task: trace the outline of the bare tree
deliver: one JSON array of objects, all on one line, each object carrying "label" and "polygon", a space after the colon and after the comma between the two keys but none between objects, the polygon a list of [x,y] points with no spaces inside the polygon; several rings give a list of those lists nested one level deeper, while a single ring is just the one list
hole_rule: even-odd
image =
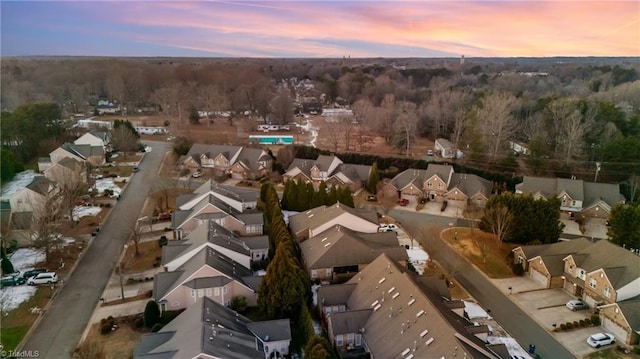
[{"label": "bare tree", "polygon": [[569,165],[572,159],[581,157],[583,153],[584,138],[587,130],[586,124],[582,121],[582,117],[578,110],[576,109],[560,122],[559,127],[560,132],[558,138],[559,146],[562,150],[563,156],[565,161],[565,165]]},{"label": "bare tree", "polygon": [[334,152],[337,152],[340,141],[342,138],[342,134],[340,125],[335,123],[329,123],[324,126],[320,130],[326,133],[327,139],[332,146],[333,144]]},{"label": "bare tree", "polygon": [[32,212],[30,230],[31,238],[35,247],[43,249],[45,253],[45,260],[49,263],[51,251],[59,244],[60,239],[58,235],[58,230],[62,216],[61,196],[60,191],[53,190],[32,202]]},{"label": "bare tree", "polygon": [[129,224],[129,230],[130,234],[129,239],[135,246],[135,255],[136,257],[140,256],[139,245],[142,239],[143,228],[145,217],[141,218],[133,218]]},{"label": "bare tree", "polygon": [[135,152],[138,148],[139,139],[135,132],[126,126],[122,125],[114,128],[111,132],[111,143],[114,149],[124,152],[125,159],[128,152]]},{"label": "bare tree", "polygon": [[338,115],[338,121],[339,127],[345,142],[345,150],[348,151],[350,150],[350,144],[351,138],[354,128],[354,119],[352,115],[344,115],[340,114],[342,115]]},{"label": "bare tree", "polygon": [[392,209],[396,207],[398,201],[398,197],[393,195],[390,195],[382,189],[378,192],[377,196],[379,203],[383,211],[384,215],[388,215],[388,214]]},{"label": "bare tree", "polygon": [[492,233],[494,233],[497,237],[498,242],[501,244],[505,238],[509,233],[513,224],[513,215],[507,207],[502,205],[496,205],[498,206],[485,207],[484,212],[484,217],[483,217]]},{"label": "bare tree", "polygon": [[494,161],[502,145],[503,147],[507,140],[511,138],[515,130],[512,113],[516,100],[514,96],[504,93],[491,93],[485,97],[482,103],[482,107],[478,109],[477,114],[483,140],[486,143],[490,145],[491,154]]},{"label": "bare tree", "polygon": [[441,236],[442,232],[444,228],[440,225],[433,223],[423,227],[419,230],[417,239],[429,256],[429,261],[436,261],[447,277],[448,282],[460,272],[464,267],[464,262],[459,260],[453,251]]},{"label": "bare tree", "polygon": [[549,131],[554,143],[554,157],[558,155],[562,148],[561,141],[562,143],[561,135],[562,131],[563,121],[569,117],[576,109],[574,101],[569,99],[559,99],[549,103],[545,109],[550,118],[551,123],[549,127]]},{"label": "bare tree", "polygon": [[278,92],[277,96],[271,100],[271,106],[272,114],[274,118],[278,124],[287,124],[290,122],[293,115],[293,110],[294,110],[290,92],[286,85],[281,85]]},{"label": "bare tree", "polygon": [[214,112],[218,113],[222,111],[228,110],[229,106],[229,101],[228,97],[222,90],[219,86],[214,85],[210,85],[200,89],[201,95],[206,109],[208,113]]},{"label": "bare tree", "polygon": [[75,207],[76,201],[79,197],[86,193],[89,187],[82,172],[87,170],[84,163],[74,160],[74,164],[72,168],[64,169],[54,176],[56,181],[59,185],[60,192],[61,210],[66,212],[71,223],[75,223],[75,219],[73,217],[73,211]]},{"label": "bare tree", "polygon": [[397,104],[395,115],[394,113],[395,120],[394,124],[395,130],[394,146],[399,149],[403,150],[407,156],[409,155],[410,145],[413,139],[415,139],[418,120],[416,105],[412,102],[402,101]]}]

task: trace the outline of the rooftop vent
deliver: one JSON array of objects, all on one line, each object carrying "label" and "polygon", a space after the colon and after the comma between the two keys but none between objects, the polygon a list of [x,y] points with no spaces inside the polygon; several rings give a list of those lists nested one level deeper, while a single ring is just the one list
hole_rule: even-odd
[{"label": "rooftop vent", "polygon": [[420,310],[416,315],[416,317],[419,317],[425,314],[425,311],[424,310]]},{"label": "rooftop vent", "polygon": [[425,343],[428,347],[435,339],[432,337],[428,339]]},{"label": "rooftop vent", "polygon": [[374,308],[374,311],[378,311],[381,307],[381,304],[377,304]]},{"label": "rooftop vent", "polygon": [[392,293],[395,289],[395,285],[394,287],[391,287],[388,291],[388,293]]},{"label": "rooftop vent", "polygon": [[387,279],[384,277],[380,279],[378,283],[381,284]]},{"label": "rooftop vent", "polygon": [[392,300],[393,299],[397,298],[400,294],[401,293],[397,292],[392,296]]},{"label": "rooftop vent", "polygon": [[331,245],[331,243],[329,242],[324,245],[325,248]]},{"label": "rooftop vent", "polygon": [[416,300],[414,299],[416,298],[412,299],[408,302],[409,307],[410,306],[414,303],[415,303]]},{"label": "rooftop vent", "polygon": [[426,335],[427,335],[429,331],[425,329],[425,330],[420,333],[420,338],[422,338]]},{"label": "rooftop vent", "polygon": [[412,349],[409,348],[405,349],[403,352],[402,350],[401,356],[403,356],[403,357],[408,354],[411,350]]}]

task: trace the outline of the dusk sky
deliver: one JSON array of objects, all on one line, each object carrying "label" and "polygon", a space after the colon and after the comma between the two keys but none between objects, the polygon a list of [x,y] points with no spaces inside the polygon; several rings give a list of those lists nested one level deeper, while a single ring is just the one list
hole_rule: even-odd
[{"label": "dusk sky", "polygon": [[256,1],[165,1],[113,2],[109,1],[7,1],[1,0],[1,56],[43,55],[241,57],[456,57],[463,55],[469,57],[640,56],[640,1],[426,1],[353,1],[297,0],[278,2]]}]

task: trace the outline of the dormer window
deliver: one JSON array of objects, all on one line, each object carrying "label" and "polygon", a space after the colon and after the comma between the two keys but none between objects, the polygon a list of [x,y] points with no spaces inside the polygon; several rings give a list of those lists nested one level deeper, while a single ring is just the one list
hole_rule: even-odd
[{"label": "dormer window", "polygon": [[433,186],[431,182],[427,182],[427,188],[431,189]]},{"label": "dormer window", "polygon": [[597,284],[595,279],[593,278],[591,278],[589,282],[589,284],[590,288],[595,289],[596,289]]},{"label": "dormer window", "polygon": [[582,269],[581,268],[578,272],[578,278],[584,280],[585,280],[586,274],[584,270]]},{"label": "dormer window", "polygon": [[611,289],[607,286],[605,286],[603,293],[605,297],[610,298],[611,296]]}]

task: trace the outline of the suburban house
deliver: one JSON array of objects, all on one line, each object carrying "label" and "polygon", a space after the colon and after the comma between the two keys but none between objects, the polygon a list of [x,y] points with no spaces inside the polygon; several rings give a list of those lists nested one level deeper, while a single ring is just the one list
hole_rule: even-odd
[{"label": "suburban house", "polygon": [[240,146],[194,144],[186,155],[179,159],[178,164],[184,168],[203,170],[211,169],[213,175],[219,176],[224,175],[228,175],[233,178],[254,180],[262,178],[271,172],[273,163],[273,159],[264,149],[248,148]]},{"label": "suburban house", "polygon": [[105,162],[105,151],[103,147],[99,146],[94,146],[87,144],[81,144],[65,143],[51,152],[48,159],[46,158],[40,158],[38,164],[39,171],[44,172],[49,167],[65,158],[72,158],[81,162],[87,162],[94,166],[102,166]]},{"label": "suburban house", "polygon": [[255,263],[261,263],[268,258],[269,241],[266,235],[247,237],[237,237],[227,229],[220,225],[214,220],[204,220],[187,236],[182,240],[171,240],[162,249],[162,265],[166,271],[173,271],[182,265],[205,247],[211,248],[247,268],[252,268]]},{"label": "suburban house", "polygon": [[352,190],[356,190],[362,187],[368,179],[371,170],[371,166],[366,165],[346,164],[336,156],[319,155],[315,161],[304,159],[294,159],[284,175],[283,173],[283,182],[291,180],[301,180],[313,183],[316,189],[320,182],[325,182],[329,186],[349,186]]},{"label": "suburban house", "polygon": [[327,329],[329,339],[343,357],[380,358],[425,358],[474,357],[457,337],[456,332],[408,274],[384,253],[377,258],[346,283],[319,287],[317,292],[319,309]]},{"label": "suburban house", "polygon": [[439,138],[435,140],[434,148],[436,153],[438,153],[441,157],[446,158],[455,158],[456,156],[456,147],[451,144],[449,140],[443,138]]},{"label": "suburban house", "polygon": [[406,249],[400,246],[395,232],[373,233],[365,233],[357,232],[342,226],[337,225],[301,243],[300,248],[303,263],[311,279],[327,280],[331,281],[343,275],[352,275],[360,271],[384,252],[392,260],[406,267],[408,259]]},{"label": "suburban house", "polygon": [[[618,246],[606,240],[600,240],[592,245],[576,253],[564,257],[564,289],[574,296],[581,298],[590,306],[596,307],[614,308],[610,310],[601,311],[602,326],[628,344],[637,342],[637,311],[634,317],[628,313],[628,320],[623,320],[619,314],[622,305],[626,309],[637,308],[637,304],[622,304],[627,301],[631,302],[636,301],[640,298],[640,256],[628,250]],[[613,304],[619,304],[617,313]]]},{"label": "suburban house", "polygon": [[624,343],[628,345],[636,345],[639,343],[640,325],[640,297],[638,299],[609,304],[602,305],[598,307],[599,313],[602,319],[602,326],[617,337]]},{"label": "suburban house", "polygon": [[484,207],[485,203],[491,195],[493,190],[493,183],[476,175],[463,173],[458,174],[454,173],[453,167],[448,165],[433,164],[429,164],[427,169],[408,169],[400,173],[383,185],[383,189],[385,196],[392,197],[405,198],[411,196],[418,198],[426,198],[432,201],[436,201],[441,202],[445,200],[452,201],[460,201],[466,204],[473,204],[480,207]]},{"label": "suburban house", "polygon": [[163,310],[174,310],[186,308],[196,303],[198,298],[207,297],[223,305],[228,306],[236,295],[245,297],[249,306],[256,306],[256,294],[261,277],[253,276],[252,272],[241,264],[207,246],[203,246],[198,252],[192,255],[183,263],[173,271],[157,273],[154,277],[153,295],[155,300]]},{"label": "suburban house", "polygon": [[509,141],[509,147],[513,152],[515,154],[519,154],[528,155],[530,151],[526,145],[520,142],[514,141]]},{"label": "suburban house", "polygon": [[172,215],[172,226],[174,233],[174,238],[180,239],[187,235],[203,222],[212,220],[239,236],[251,236],[262,235],[264,222],[262,213],[257,211],[257,192],[236,187],[219,186],[213,181],[207,181],[192,193],[179,196],[176,201],[177,208]]},{"label": "suburban house", "polygon": [[593,242],[585,238],[580,238],[569,241],[561,241],[556,243],[535,245],[528,245],[516,247],[512,251],[514,264],[519,263],[532,279],[536,280],[546,288],[561,288],[564,284],[564,259],[567,255],[576,253],[592,245]]},{"label": "suburban house", "polygon": [[79,145],[83,145],[98,146],[102,147],[105,153],[110,151],[111,147],[110,136],[108,132],[100,131],[89,131],[78,138],[74,142],[74,144]]},{"label": "suburban house", "polygon": [[289,216],[289,228],[295,239],[301,241],[316,236],[330,228],[340,224],[341,227],[364,233],[378,233],[379,223],[377,213],[369,210],[351,208],[339,202],[331,206],[321,206],[293,215]]},{"label": "suburban house", "polygon": [[118,114],[121,113],[122,109],[119,105],[116,105],[112,103],[107,103],[109,104],[99,104],[95,109],[98,115],[114,114]]},{"label": "suburban house", "polygon": [[205,297],[197,300],[195,304],[187,309],[156,333],[145,334],[134,350],[133,359],[158,358],[172,359],[189,358],[252,359],[288,358],[291,339],[290,320],[284,319],[259,322],[254,322],[249,319],[209,298]]},{"label": "suburban house", "polygon": [[590,218],[599,218],[608,219],[612,207],[617,204],[626,202],[624,197],[620,192],[619,184],[598,183],[586,182],[582,180],[558,178],[549,178],[525,176],[522,183],[516,184],[516,194],[531,195],[536,199],[541,198],[547,199],[557,197],[561,200],[560,210],[574,216],[579,219]]},{"label": "suburban house", "polygon": [[12,213],[21,212],[31,212],[45,210],[46,202],[49,199],[59,191],[58,184],[41,175],[33,176],[32,180],[29,184],[6,196],[9,202]]},{"label": "suburban house", "polygon": [[71,185],[74,183],[85,183],[87,180],[87,171],[84,163],[77,160],[71,157],[67,157],[53,164],[45,170],[43,173],[45,177],[52,181],[63,184],[71,181]]}]

